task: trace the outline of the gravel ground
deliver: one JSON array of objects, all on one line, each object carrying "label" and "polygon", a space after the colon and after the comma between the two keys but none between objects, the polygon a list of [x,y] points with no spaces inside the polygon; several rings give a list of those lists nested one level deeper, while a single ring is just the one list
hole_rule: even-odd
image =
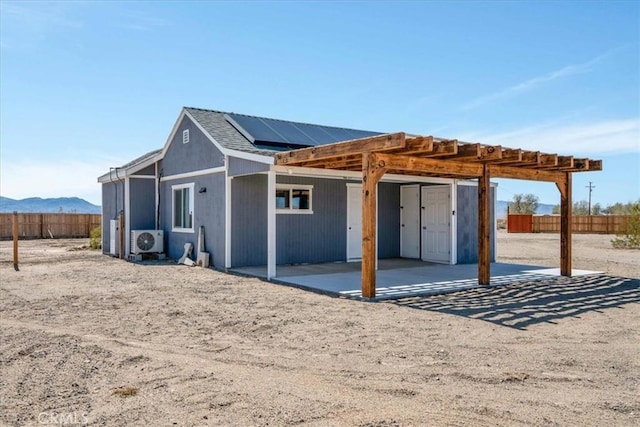
[{"label": "gravel ground", "polygon": [[[606,271],[605,275],[557,279],[383,303],[368,303],[326,296],[248,278],[167,263],[132,264],[82,248],[87,240],[42,240],[20,242],[20,272],[12,270],[10,242],[0,242],[0,425],[168,425],[191,426],[309,425],[316,426],[487,425],[640,425],[640,251],[610,249],[611,236],[574,235],[574,268]],[[558,235],[511,235],[499,232],[498,261],[558,266]]]}]

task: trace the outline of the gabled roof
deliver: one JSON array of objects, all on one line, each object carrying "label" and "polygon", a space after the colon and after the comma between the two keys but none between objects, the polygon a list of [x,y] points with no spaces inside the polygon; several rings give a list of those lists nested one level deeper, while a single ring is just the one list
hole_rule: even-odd
[{"label": "gabled roof", "polygon": [[183,108],[207,133],[223,147],[228,149],[273,157],[276,153],[293,149],[321,145],[365,137],[380,135],[382,133],[378,132],[331,126],[327,126],[254,116],[230,112],[226,112],[190,107]]},{"label": "gabled roof", "polygon": [[163,148],[149,152],[99,177],[97,181],[102,183],[124,178],[163,158],[177,131],[179,124],[185,116],[189,117],[223,154],[246,158],[272,164],[274,155],[281,152],[304,147],[321,145],[381,134],[376,132],[331,126],[326,126],[261,117],[192,107],[184,107],[181,112]]},{"label": "gabled roof", "polygon": [[113,168],[107,173],[99,177],[98,178],[98,182],[102,183],[120,180],[121,179],[149,166],[162,158],[161,154],[162,150],[158,149],[149,152],[119,167]]}]

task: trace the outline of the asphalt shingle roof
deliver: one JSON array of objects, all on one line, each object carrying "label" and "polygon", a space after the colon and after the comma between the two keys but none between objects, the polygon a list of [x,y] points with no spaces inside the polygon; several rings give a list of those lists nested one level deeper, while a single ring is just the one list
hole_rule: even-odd
[{"label": "asphalt shingle roof", "polygon": [[224,147],[229,149],[267,156],[273,156],[280,151],[259,148],[256,147],[237,130],[232,125],[228,123],[224,116],[227,113],[218,111],[189,107],[184,107],[198,123],[220,144]]}]

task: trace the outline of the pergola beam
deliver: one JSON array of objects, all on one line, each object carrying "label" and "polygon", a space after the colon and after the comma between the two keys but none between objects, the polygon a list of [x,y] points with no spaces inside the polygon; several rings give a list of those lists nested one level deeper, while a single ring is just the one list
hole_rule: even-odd
[{"label": "pergola beam", "polygon": [[328,159],[345,155],[351,155],[360,153],[392,150],[405,147],[405,134],[401,132],[341,142],[296,150],[275,154],[275,165],[295,165],[314,160]]},{"label": "pergola beam", "polygon": [[394,170],[419,171],[433,173],[470,177],[479,177],[482,173],[482,164],[474,163],[467,163],[441,159],[433,159],[410,156],[403,156],[392,154],[375,153],[374,155],[378,162],[382,162],[387,169]]},{"label": "pergola beam", "polygon": [[490,165],[492,177],[499,178],[519,179],[526,180],[552,182],[557,182],[561,173],[553,171],[538,169],[520,168],[512,166],[494,165]]}]

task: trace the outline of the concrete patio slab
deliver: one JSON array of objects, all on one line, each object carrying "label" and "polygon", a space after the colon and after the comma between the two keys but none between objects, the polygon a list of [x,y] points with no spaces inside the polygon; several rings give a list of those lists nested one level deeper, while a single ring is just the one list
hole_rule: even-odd
[{"label": "concrete patio slab", "polygon": [[[477,282],[478,264],[450,265],[438,264],[406,259],[386,259],[379,262],[376,278],[376,300],[402,298],[411,296],[432,295],[448,293],[480,287]],[[361,289],[361,266],[359,262],[352,263],[331,263],[285,266],[277,266],[277,276],[274,281],[319,292],[358,299],[362,298]],[[527,265],[492,263],[490,286],[498,286],[520,281],[530,281],[547,279],[560,276],[560,268],[539,267]],[[266,278],[266,266],[234,268],[232,272],[258,277]],[[600,272],[574,269],[571,273],[575,276],[595,274]]]}]

